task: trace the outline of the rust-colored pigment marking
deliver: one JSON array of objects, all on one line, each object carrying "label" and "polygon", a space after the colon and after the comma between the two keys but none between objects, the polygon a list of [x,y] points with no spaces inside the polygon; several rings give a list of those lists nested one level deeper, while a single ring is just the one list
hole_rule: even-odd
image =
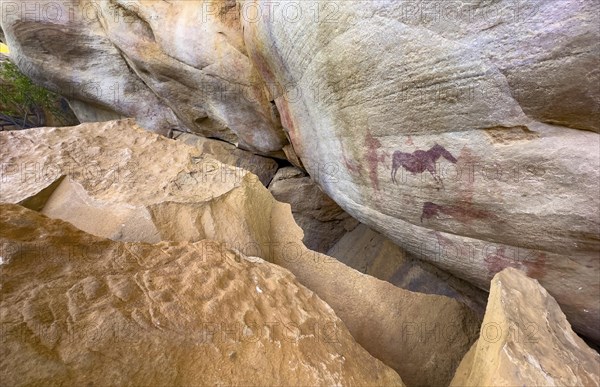
[{"label": "rust-colored pigment marking", "polygon": [[296,144],[298,143],[296,134],[296,128],[293,117],[289,109],[289,105],[285,98],[276,98],[275,101],[276,106],[280,115],[281,122],[283,127],[287,130],[288,135],[289,135],[291,140]]},{"label": "rust-colored pigment marking", "polygon": [[396,177],[397,172],[401,165],[406,170],[414,174],[428,171],[438,183],[442,184],[442,180],[438,175],[436,171],[436,161],[441,157],[443,157],[451,163],[456,163],[457,159],[441,145],[435,144],[432,148],[426,151],[418,150],[412,153],[407,153],[399,151],[394,151],[392,159],[392,168],[391,177],[393,182],[397,184]]},{"label": "rust-colored pigment marking", "polygon": [[529,277],[538,279],[543,278],[546,274],[546,263],[547,257],[545,253],[539,252],[530,252],[528,249],[529,255],[534,255],[535,259],[526,259],[526,257],[519,257],[520,250],[516,248],[516,257],[507,257],[506,253],[506,249],[503,245],[502,247],[497,248],[496,252],[487,255],[484,259],[488,274],[491,277],[497,273],[508,267],[515,268],[525,272]]},{"label": "rust-colored pigment marking", "polygon": [[441,213],[452,217],[462,222],[467,222],[478,219],[488,219],[493,218],[496,216],[488,211],[476,209],[472,207],[472,204],[468,203],[464,206],[457,206],[453,205],[445,206],[436,204],[432,202],[425,202],[423,206],[421,217],[421,224],[424,219],[431,219],[432,217],[436,217]]},{"label": "rust-colored pigment marking", "polygon": [[379,156],[378,151],[382,146],[381,142],[377,138],[373,137],[371,133],[367,131],[365,138],[365,144],[367,149],[366,153],[365,158],[367,162],[369,173],[369,178],[371,182],[372,187],[379,191],[378,167],[380,162],[385,163],[386,156],[385,152],[380,155]]},{"label": "rust-colored pigment marking", "polygon": [[342,148],[342,156],[346,169],[352,173],[353,174],[362,177],[362,172],[360,166],[353,160],[347,158],[346,153],[343,147]]},{"label": "rust-colored pigment marking", "polygon": [[532,278],[541,278],[545,276],[546,272],[546,260],[547,258],[545,253],[539,253],[534,261],[527,262],[527,274]]}]

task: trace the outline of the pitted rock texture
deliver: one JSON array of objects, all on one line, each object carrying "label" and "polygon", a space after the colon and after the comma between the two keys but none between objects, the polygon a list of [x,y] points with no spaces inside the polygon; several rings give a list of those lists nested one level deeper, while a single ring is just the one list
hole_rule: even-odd
[{"label": "pitted rock texture", "polygon": [[101,123],[83,124],[75,127],[53,128],[41,128],[0,133],[0,146],[3,150],[0,159],[3,175],[0,197],[1,202],[17,203],[35,194],[65,174],[80,184],[95,199],[109,203],[121,199],[131,205],[159,203],[176,199],[197,202],[207,201],[224,194],[241,184],[248,171],[224,164],[188,145],[142,130],[132,119]]},{"label": "pitted rock texture", "polygon": [[288,142],[281,128],[276,110],[271,102],[256,70],[247,55],[242,36],[239,9],[233,1],[128,1],[124,0],[63,2],[40,1],[34,5],[25,0],[3,4],[1,25],[11,51],[11,57],[27,75],[48,88],[73,100],[73,108],[82,121],[116,119],[124,116],[136,118],[144,128],[166,135],[177,129],[222,139],[244,148],[264,154],[283,155],[282,149]]},{"label": "pitted rock texture", "polygon": [[349,215],[327,196],[311,178],[295,167],[285,167],[278,170],[273,180],[269,186],[269,190],[276,200],[290,204],[294,219],[304,232],[303,242],[309,249],[325,253],[346,233],[357,226],[358,222]]},{"label": "pitted rock texture", "polygon": [[462,361],[450,386],[514,386],[518,385],[559,386],[600,386],[600,355],[586,345],[584,341],[574,333],[556,301],[536,280],[529,278],[521,271],[511,268],[507,268],[496,275],[492,281],[489,300],[479,339]]},{"label": "pitted rock texture", "polygon": [[[486,290],[493,275],[507,267],[521,268],[537,280],[556,298],[577,331],[600,342],[599,254],[600,162],[598,59],[600,52],[599,3],[556,0],[519,3],[501,0],[460,3],[397,1],[342,1],[333,8],[316,2],[298,2],[299,19],[292,23],[277,15],[243,20],[245,45],[266,83],[283,86],[273,90],[282,121],[294,149],[310,176],[350,215],[384,235],[412,254]],[[245,0],[243,4],[260,4],[255,0]]]},{"label": "pitted rock texture", "polygon": [[255,257],[247,257],[216,242],[142,244],[114,242],[89,235],[60,220],[53,220],[20,206],[3,204],[0,232],[3,258],[0,266],[2,343],[0,347],[0,373],[3,384],[18,386],[35,384],[70,385],[266,385],[404,385],[397,374],[370,355],[356,343],[344,325],[325,302],[303,286],[286,270]]},{"label": "pitted rock texture", "polygon": [[[397,371],[407,385],[441,385],[449,383],[459,362],[476,339],[480,321],[467,307],[447,297],[414,293],[361,273],[326,255],[307,249],[302,242],[303,232],[294,221],[289,205],[276,201],[255,175],[226,165],[199,153],[196,148],[143,131],[130,120],[97,124],[87,124],[72,128],[48,128],[0,134],[0,145],[7,145],[0,161],[8,165],[27,165],[37,162],[39,169],[53,172],[48,180],[22,178],[21,170],[12,168],[0,190],[0,201],[31,202],[36,196],[35,191],[43,191],[44,203],[42,211],[50,216],[63,219],[92,234],[124,241],[165,241],[194,242],[204,239],[218,240],[248,256],[259,257],[290,270],[301,283],[330,305],[359,343],[373,355]],[[96,165],[96,174],[87,176],[76,169],[68,170],[68,165]],[[48,198],[49,184],[67,174]],[[120,180],[105,170],[118,170],[128,178]]]}]

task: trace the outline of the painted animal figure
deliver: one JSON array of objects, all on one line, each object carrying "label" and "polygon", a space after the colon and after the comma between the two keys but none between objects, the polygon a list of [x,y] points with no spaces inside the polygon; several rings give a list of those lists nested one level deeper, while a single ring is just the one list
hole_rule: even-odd
[{"label": "painted animal figure", "polygon": [[392,159],[392,166],[391,177],[393,182],[397,184],[396,175],[399,168],[401,166],[406,170],[414,174],[428,171],[433,177],[436,182],[442,184],[441,178],[437,175],[436,168],[436,161],[441,157],[443,157],[451,163],[456,163],[457,161],[455,157],[441,145],[435,144],[432,148],[426,151],[418,150],[412,153],[406,153],[399,151],[394,151]]}]

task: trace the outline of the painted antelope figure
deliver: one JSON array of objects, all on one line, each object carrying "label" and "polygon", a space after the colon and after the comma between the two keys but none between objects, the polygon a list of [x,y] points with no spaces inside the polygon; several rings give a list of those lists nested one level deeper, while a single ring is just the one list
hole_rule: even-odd
[{"label": "painted antelope figure", "polygon": [[432,148],[426,151],[418,150],[412,153],[406,153],[399,151],[394,151],[392,159],[392,168],[391,175],[393,183],[397,183],[396,176],[398,170],[400,166],[413,174],[427,171],[433,176],[434,180],[444,186],[436,171],[436,161],[441,157],[443,157],[451,163],[456,163],[457,161],[455,157],[441,145],[435,144]]}]

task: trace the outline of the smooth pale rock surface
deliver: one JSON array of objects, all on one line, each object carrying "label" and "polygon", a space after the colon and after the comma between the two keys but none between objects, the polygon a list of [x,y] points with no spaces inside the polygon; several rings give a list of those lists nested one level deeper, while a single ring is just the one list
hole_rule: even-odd
[{"label": "smooth pale rock surface", "polygon": [[[0,189],[0,201],[16,203],[35,196],[35,192],[48,188],[50,183],[41,179],[27,178],[29,172],[17,169],[13,165],[27,166],[32,163],[56,178],[68,174],[46,201],[43,211],[65,220],[89,233],[130,242],[148,236],[168,241],[195,242],[204,239],[218,240],[248,256],[259,257],[290,270],[300,282],[329,304],[346,325],[358,343],[379,359],[396,370],[407,385],[448,385],[460,361],[477,337],[480,321],[467,307],[452,299],[443,296],[414,293],[361,273],[326,255],[307,249],[302,242],[303,232],[294,221],[289,204],[277,202],[256,176],[199,154],[196,148],[142,130],[129,121],[87,124],[71,128],[48,128],[0,134],[0,146],[8,151],[0,155],[2,164],[11,166]],[[66,168],[72,165],[96,165],[96,174],[88,175]],[[124,178],[118,179],[106,170],[119,171]],[[61,169],[50,169],[49,164]]]},{"label": "smooth pale rock surface", "polygon": [[361,272],[388,282],[394,285],[414,292],[444,295],[455,299],[468,306],[480,316],[484,314],[488,294],[484,291],[437,268],[427,262],[415,259],[398,246],[382,235],[364,225],[360,224],[353,230],[345,234],[326,254]]},{"label": "smooth pale rock surface", "polygon": [[74,112],[78,119],[80,123],[93,122],[101,122],[122,119],[128,118],[127,117],[112,110],[105,109],[79,100],[71,99],[69,102],[70,107]]},{"label": "smooth pale rock surface", "polygon": [[272,90],[286,131],[296,152],[311,177],[350,215],[391,239],[415,257],[429,262],[486,290],[493,275],[507,267],[518,267],[537,279],[556,298],[577,331],[600,342],[599,230],[600,186],[600,137],[598,133],[598,108],[599,2],[533,1],[521,7],[511,0],[491,2],[459,3],[399,1],[342,1],[333,7],[317,2],[298,2],[298,20],[291,22],[279,13],[243,20],[245,45],[266,83],[281,86]]},{"label": "smooth pale rock surface", "polygon": [[357,226],[358,222],[343,210],[318,187],[311,178],[295,167],[285,167],[278,170],[273,180],[269,186],[269,190],[276,200],[290,204],[294,219],[304,232],[303,242],[309,249],[325,253],[346,233]]},{"label": "smooth pale rock surface", "polygon": [[202,137],[189,133],[183,133],[175,138],[189,145],[195,146],[201,153],[209,155],[223,163],[247,170],[256,175],[265,186],[269,185],[278,170],[278,163],[274,159],[263,157],[241,149],[237,148],[233,145],[225,142]]},{"label": "smooth pale rock surface", "polygon": [[23,72],[46,87],[71,99],[81,121],[115,119],[124,116],[136,118],[144,128],[166,135],[174,129],[193,132],[227,141],[246,149],[265,154],[283,156],[282,149],[288,142],[281,128],[276,110],[270,100],[256,70],[247,55],[242,38],[239,8],[234,1],[129,1],[125,0],[64,2],[42,1],[32,4],[26,0],[3,3],[1,24],[11,51],[11,56]]},{"label": "smooth pale rock surface", "polygon": [[0,237],[3,259],[0,268],[1,320],[0,373],[3,383],[14,386],[35,384],[70,385],[250,385],[404,385],[397,374],[359,346],[330,307],[311,291],[300,285],[289,271],[255,257],[251,259],[216,242],[142,244],[114,242],[89,235],[62,221],[51,219],[16,205],[0,205],[2,213]]},{"label": "smooth pale rock surface", "polygon": [[[113,203],[92,198],[82,185],[69,176],[58,180],[58,184],[46,201],[40,211],[49,217],[65,220],[81,229],[94,235],[107,237],[113,240],[126,241],[141,241],[149,243],[156,243],[161,241],[160,229],[153,223],[152,214],[147,208],[123,203]],[[40,196],[34,195],[33,197],[21,204],[28,208],[33,208],[27,205],[31,200]]]},{"label": "smooth pale rock surface", "polygon": [[586,345],[584,341],[574,333],[556,301],[536,280],[529,278],[521,271],[511,268],[507,268],[496,275],[492,281],[489,300],[481,331],[481,337],[464,358],[450,386],[514,386],[518,385],[561,386],[600,386],[600,355]]}]

